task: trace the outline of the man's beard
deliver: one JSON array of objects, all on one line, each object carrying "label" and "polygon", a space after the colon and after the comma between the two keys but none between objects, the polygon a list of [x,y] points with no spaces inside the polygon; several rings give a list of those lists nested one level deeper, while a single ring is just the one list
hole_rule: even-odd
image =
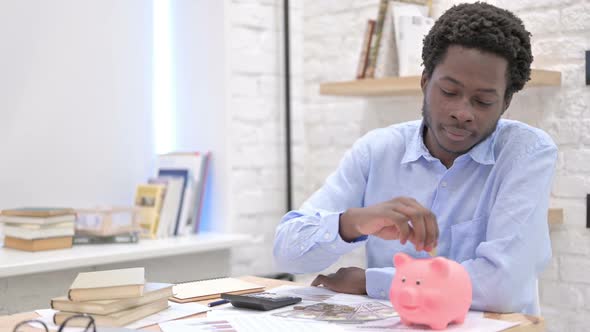
[{"label": "man's beard", "polygon": [[494,124],[490,131],[485,134],[482,138],[466,150],[460,151],[456,151],[450,150],[441,144],[437,137],[435,133],[435,128],[432,127],[431,113],[426,101],[426,96],[423,100],[422,113],[424,124],[424,128],[423,139],[426,146],[426,136],[428,130],[432,130],[432,136],[439,148],[448,153],[458,156],[462,155],[470,151],[474,147],[481,142],[490,136],[495,130],[498,123],[498,119]]}]

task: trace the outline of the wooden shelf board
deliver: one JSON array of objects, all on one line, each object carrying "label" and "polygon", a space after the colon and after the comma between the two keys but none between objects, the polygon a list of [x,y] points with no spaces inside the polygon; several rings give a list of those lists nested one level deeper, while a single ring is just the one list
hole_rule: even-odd
[{"label": "wooden shelf board", "polygon": [[[373,79],[366,79],[338,82],[328,82],[320,84],[320,95],[365,97],[376,96],[388,96],[417,95],[421,94],[420,83],[420,76],[410,76],[406,77],[392,77]],[[526,84],[525,88],[543,86],[561,86],[561,72],[555,71],[533,69],[531,73],[531,80]]]},{"label": "wooden shelf board", "polygon": [[549,225],[558,225],[563,224],[564,218],[564,216],[563,209],[559,208],[550,208],[548,212],[548,221]]}]

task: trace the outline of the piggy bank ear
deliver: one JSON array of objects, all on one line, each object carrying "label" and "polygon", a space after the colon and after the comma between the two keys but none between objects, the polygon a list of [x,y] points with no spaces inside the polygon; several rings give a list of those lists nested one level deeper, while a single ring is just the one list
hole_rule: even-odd
[{"label": "piggy bank ear", "polygon": [[436,275],[442,277],[447,277],[449,274],[450,268],[448,263],[447,260],[441,257],[435,257],[430,263],[430,268],[435,274]]},{"label": "piggy bank ear", "polygon": [[404,253],[397,253],[394,257],[393,263],[394,261],[394,266],[397,268],[401,267],[408,262],[412,260],[412,258],[408,255]]}]

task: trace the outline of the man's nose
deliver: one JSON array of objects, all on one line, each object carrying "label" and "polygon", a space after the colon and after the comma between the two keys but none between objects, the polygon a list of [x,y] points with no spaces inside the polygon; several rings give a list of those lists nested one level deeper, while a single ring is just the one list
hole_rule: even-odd
[{"label": "man's nose", "polygon": [[473,110],[473,104],[472,106],[469,100],[462,100],[462,101],[450,114],[452,118],[456,120],[460,123],[468,123],[473,121],[474,119]]},{"label": "man's nose", "polygon": [[463,106],[462,104],[462,107],[460,107],[455,110],[451,113],[451,117],[456,120],[460,123],[468,123],[473,121],[473,111],[470,106]]}]

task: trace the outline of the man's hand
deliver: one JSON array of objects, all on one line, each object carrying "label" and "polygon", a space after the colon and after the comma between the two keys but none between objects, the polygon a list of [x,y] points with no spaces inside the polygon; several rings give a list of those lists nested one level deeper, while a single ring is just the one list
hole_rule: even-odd
[{"label": "man's hand", "polygon": [[399,240],[404,245],[408,240],[413,243],[418,251],[423,250],[430,251],[436,247],[439,234],[438,224],[434,215],[431,211],[421,206],[415,199],[404,197],[399,197],[388,201],[364,208],[353,208],[346,211],[340,218],[339,225],[340,235],[346,241],[351,241],[363,235],[373,235],[388,240]]},{"label": "man's hand", "polygon": [[324,287],[336,292],[352,294],[357,294],[366,295],[366,281],[365,270],[357,267],[348,267],[346,268],[340,268],[338,271],[327,276],[321,274],[316,277],[311,284],[311,286],[318,286],[323,285]]}]

